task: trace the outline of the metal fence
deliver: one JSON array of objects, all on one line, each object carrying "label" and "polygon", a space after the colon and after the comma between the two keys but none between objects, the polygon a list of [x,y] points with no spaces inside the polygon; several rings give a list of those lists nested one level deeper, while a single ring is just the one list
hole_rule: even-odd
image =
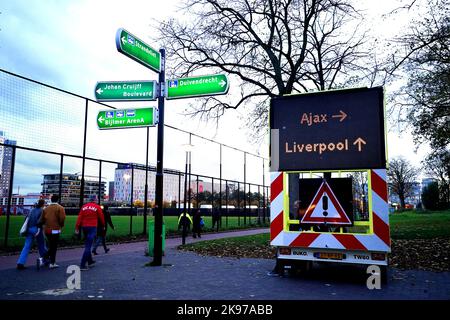
[{"label": "metal fence", "polygon": [[[79,209],[91,194],[96,194],[99,204],[109,204],[112,215],[125,215],[129,217],[129,234],[146,233],[148,212],[144,213],[141,207],[144,193],[142,172],[150,171],[149,180],[148,199],[154,199],[154,180],[151,173],[155,171],[155,167],[145,165],[146,135],[148,131],[143,128],[120,130],[96,130],[96,117],[99,111],[114,107],[0,69],[0,233],[4,232],[4,247],[8,246],[10,235],[11,216],[25,214],[39,197],[47,197],[51,194],[58,194],[69,215],[78,213]],[[239,225],[268,222],[268,201],[269,189],[266,182],[266,158],[169,125],[165,125],[169,130],[166,136],[165,183],[165,216],[180,215],[186,205],[187,210],[200,209],[204,215],[211,215],[213,210],[217,210],[222,217],[226,217],[224,226],[228,225],[228,217],[237,217]],[[206,150],[186,152],[173,142],[186,141]],[[141,228],[137,228],[132,216],[144,215]],[[206,166],[202,164],[213,159],[215,154],[217,162]],[[242,156],[242,165],[236,165],[236,158]],[[150,142],[156,151],[156,136]]]}]

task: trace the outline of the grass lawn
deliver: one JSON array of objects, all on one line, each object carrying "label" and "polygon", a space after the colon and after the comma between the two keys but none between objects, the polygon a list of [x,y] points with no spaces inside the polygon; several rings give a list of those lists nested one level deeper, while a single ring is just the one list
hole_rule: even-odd
[{"label": "grass lawn", "polygon": [[430,211],[417,212],[411,211],[412,212],[396,213],[390,214],[390,219],[391,237],[394,239],[421,239],[444,238],[450,238],[450,211],[438,211],[434,212]]},{"label": "grass lawn", "polygon": [[[142,236],[143,228],[143,216],[132,216],[132,236],[130,237],[130,216],[112,216],[112,220],[115,227],[115,231],[108,227],[108,233],[107,238],[109,241],[124,240],[134,237]],[[8,244],[8,248],[14,249],[23,245],[24,238],[19,236],[19,231],[25,218],[21,216],[10,216],[10,222]],[[62,244],[65,245],[80,243],[74,237],[74,231],[77,216],[67,216],[64,228],[62,234]],[[227,219],[222,217],[222,230],[245,228],[252,226],[256,226],[256,218],[252,217],[250,223],[247,218],[247,224],[245,224],[242,216],[239,223],[238,217],[228,217],[228,226],[226,223]],[[164,220],[167,236],[178,234],[177,227],[177,222],[178,218],[174,216],[166,216]],[[6,216],[0,216],[0,250],[4,245],[6,220]],[[203,217],[205,222],[204,232],[211,231],[212,223],[211,217]],[[148,217],[149,221],[154,217]]]},{"label": "grass lawn", "polygon": [[[442,211],[440,212],[414,212],[396,213],[390,215],[390,220],[392,243],[392,252],[390,255],[390,265],[404,269],[418,269],[436,271],[446,271],[450,270],[448,255],[450,244],[450,211]],[[270,247],[270,233],[256,235],[223,239],[199,242],[182,246],[181,249],[185,250],[194,251],[203,255],[211,255],[235,257],[265,258],[273,260],[275,253],[275,248]]]}]

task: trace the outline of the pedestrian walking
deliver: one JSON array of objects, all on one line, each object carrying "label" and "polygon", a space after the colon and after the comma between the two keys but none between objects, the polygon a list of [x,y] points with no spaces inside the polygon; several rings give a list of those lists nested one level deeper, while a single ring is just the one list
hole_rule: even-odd
[{"label": "pedestrian walking", "polygon": [[39,223],[39,226],[43,226],[48,245],[48,249],[47,254],[45,258],[49,260],[49,268],[51,269],[59,267],[56,263],[56,258],[57,248],[61,232],[64,225],[66,216],[64,208],[58,203],[59,199],[59,195],[52,195],[50,205],[43,210]]},{"label": "pedestrian walking", "polygon": [[214,208],[212,212],[212,229],[216,228],[216,232],[218,232],[221,227],[222,223],[222,219],[220,209],[216,208]]},{"label": "pedestrian walking", "polygon": [[44,259],[47,254],[47,247],[46,249],[44,234],[39,226],[39,222],[42,214],[45,203],[45,199],[41,199],[36,203],[35,207],[31,210],[27,216],[28,221],[25,233],[24,234],[26,238],[25,241],[24,246],[17,262],[17,269],[21,270],[25,269],[25,265],[27,260],[28,255],[34,241],[36,240],[38,247],[40,258],[37,259],[37,267],[40,268],[44,263]]},{"label": "pedestrian walking", "polygon": [[103,213],[105,221],[104,228],[97,228],[97,238],[93,246],[92,253],[92,254],[97,255],[98,255],[97,250],[96,252],[98,245],[99,247],[101,243],[102,245],[105,253],[108,253],[110,249],[106,247],[106,235],[108,227],[108,225],[114,230],[116,229],[115,228],[112,221],[108,206],[104,204],[103,209]]},{"label": "pedestrian walking", "polygon": [[193,238],[195,238],[198,236],[200,239],[201,237],[201,231],[204,224],[202,219],[200,210],[198,210],[194,213],[193,218]]},{"label": "pedestrian walking", "polygon": [[96,196],[91,196],[88,203],[84,204],[80,210],[77,220],[75,228],[75,233],[79,234],[82,230],[85,238],[85,249],[83,253],[80,266],[80,270],[84,271],[88,270],[88,266],[92,266],[95,262],[92,257],[91,249],[97,232],[97,227],[103,229],[105,225],[105,221],[102,209],[96,202]]}]

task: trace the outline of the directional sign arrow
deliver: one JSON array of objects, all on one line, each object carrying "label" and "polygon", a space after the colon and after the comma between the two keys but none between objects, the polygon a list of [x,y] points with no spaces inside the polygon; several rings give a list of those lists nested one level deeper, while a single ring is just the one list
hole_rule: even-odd
[{"label": "directional sign arrow", "polygon": [[353,143],[353,145],[356,145],[357,143],[358,147],[358,151],[361,152],[362,150],[362,145],[366,145],[366,141],[365,141],[360,137],[358,137]]},{"label": "directional sign arrow", "polygon": [[116,46],[117,50],[132,59],[156,72],[161,72],[161,54],[143,41],[133,35],[124,29],[120,28],[117,32],[116,37]]},{"label": "directional sign arrow", "polygon": [[185,78],[173,79],[167,81],[167,99],[173,99],[188,98],[204,96],[209,96],[225,94],[228,92],[229,86],[229,82],[227,76],[224,74],[218,74],[214,75],[209,75]]},{"label": "directional sign arrow", "polygon": [[149,108],[109,110],[100,111],[97,116],[97,124],[99,129],[111,129],[130,128],[147,127],[154,126],[158,123],[159,119],[158,108],[149,107]]},{"label": "directional sign arrow", "polygon": [[342,122],[347,116],[347,115],[344,111],[340,110],[340,114],[336,115],[333,115],[332,118],[340,118],[340,120],[338,121]]},{"label": "directional sign arrow", "polygon": [[99,101],[152,101],[156,100],[157,85],[157,81],[111,81],[107,82],[99,82],[96,84],[95,91],[96,100]]}]

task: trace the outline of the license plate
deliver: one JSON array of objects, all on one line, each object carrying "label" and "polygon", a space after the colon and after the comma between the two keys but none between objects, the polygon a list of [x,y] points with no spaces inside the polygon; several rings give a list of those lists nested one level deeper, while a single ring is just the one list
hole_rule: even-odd
[{"label": "license plate", "polygon": [[341,253],[329,253],[319,252],[321,253],[316,253],[313,255],[317,258],[322,259],[327,259],[342,260],[343,258],[343,254]]}]

